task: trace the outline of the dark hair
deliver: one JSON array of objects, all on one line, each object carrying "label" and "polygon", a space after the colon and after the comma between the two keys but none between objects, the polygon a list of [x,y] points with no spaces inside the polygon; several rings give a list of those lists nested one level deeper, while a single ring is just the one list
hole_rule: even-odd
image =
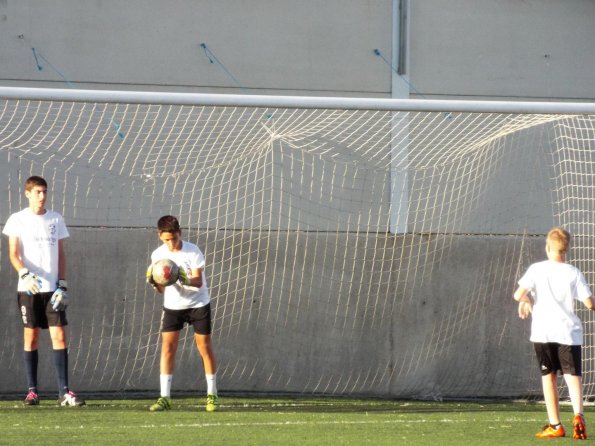
[{"label": "dark hair", "polygon": [[25,189],[26,191],[30,191],[36,186],[41,186],[46,188],[46,190],[48,186],[47,183],[45,179],[39,176],[31,176],[26,180],[25,185]]},{"label": "dark hair", "polygon": [[166,215],[161,217],[158,221],[157,226],[159,233],[165,232],[174,233],[181,233],[180,225],[176,217],[170,215]]}]

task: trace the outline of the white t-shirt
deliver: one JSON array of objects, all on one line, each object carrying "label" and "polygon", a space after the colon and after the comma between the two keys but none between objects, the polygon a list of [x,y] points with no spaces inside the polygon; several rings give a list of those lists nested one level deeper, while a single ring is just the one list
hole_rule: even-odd
[{"label": "white t-shirt", "polygon": [[[53,292],[56,288],[59,277],[58,262],[59,252],[58,241],[70,236],[61,215],[48,209],[43,215],[36,215],[29,207],[23,210],[13,214],[9,217],[2,233],[10,237],[18,237],[20,242],[20,252],[22,260],[26,268],[41,279],[41,292]],[[19,277],[18,291],[26,291]]]},{"label": "white t-shirt", "polygon": [[574,300],[583,301],[592,295],[591,291],[582,273],[575,267],[570,264],[547,260],[532,265],[518,282],[519,286],[531,291],[534,302],[532,314],[531,333],[530,339],[532,342],[545,343],[551,342],[566,345],[582,345],[582,325],[580,320],[574,312]]},{"label": "white t-shirt", "polygon": [[204,255],[196,245],[182,240],[182,250],[173,252],[168,249],[166,245],[162,245],[153,252],[151,256],[151,262],[154,263],[162,259],[169,259],[176,263],[179,268],[183,268],[190,277],[192,269],[203,269],[202,276],[202,286],[198,288],[190,286],[184,286],[177,282],[175,284],[165,287],[164,294],[164,307],[170,309],[176,310],[203,307],[208,304],[210,300],[206,277],[204,272],[205,260]]}]

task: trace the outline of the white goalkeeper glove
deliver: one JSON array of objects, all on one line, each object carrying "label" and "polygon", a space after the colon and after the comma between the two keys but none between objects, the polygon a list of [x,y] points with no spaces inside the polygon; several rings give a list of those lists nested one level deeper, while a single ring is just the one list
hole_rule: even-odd
[{"label": "white goalkeeper glove", "polygon": [[51,298],[50,303],[54,311],[62,311],[66,309],[68,305],[67,284],[66,280],[62,279],[58,281],[58,288],[54,292]]},{"label": "white goalkeeper glove", "polygon": [[34,274],[30,272],[27,268],[22,268],[18,273],[26,289],[27,294],[32,295],[39,293],[42,285],[41,279]]}]

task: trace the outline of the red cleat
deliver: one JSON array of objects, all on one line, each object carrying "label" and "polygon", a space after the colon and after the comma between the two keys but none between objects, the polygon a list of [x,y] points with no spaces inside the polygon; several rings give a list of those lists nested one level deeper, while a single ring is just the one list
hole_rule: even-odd
[{"label": "red cleat", "polygon": [[573,438],[582,440],[587,439],[586,428],[584,418],[582,414],[576,414],[573,419]]}]

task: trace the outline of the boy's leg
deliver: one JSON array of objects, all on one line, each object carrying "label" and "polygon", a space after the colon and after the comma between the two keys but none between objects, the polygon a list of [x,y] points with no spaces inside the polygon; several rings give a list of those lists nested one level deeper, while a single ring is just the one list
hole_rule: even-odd
[{"label": "boy's leg", "polygon": [[555,425],[560,424],[559,399],[557,384],[557,373],[551,373],[546,375],[542,376],[542,384],[545,402],[550,424]]},{"label": "boy's leg", "polygon": [[205,374],[212,375],[216,374],[216,362],[211,337],[210,335],[196,334],[195,332],[195,341],[200,355],[203,361],[203,363]]},{"label": "boy's leg", "polygon": [[174,331],[170,332],[162,332],[162,346],[160,362],[160,396],[169,398],[171,395],[171,387],[175,365],[175,358],[178,346],[179,336],[179,331]]},{"label": "boy's leg", "polygon": [[574,414],[583,414],[583,404],[582,385],[582,381],[581,376],[572,375],[568,374],[564,374],[564,378],[568,387],[569,394],[574,412]]},{"label": "boy's leg", "polygon": [[66,320],[64,311],[48,313],[49,324],[49,330],[52,343],[53,353],[53,360],[56,372],[59,396],[58,403],[61,406],[82,406],[86,404],[85,400],[78,396],[69,389],[68,376],[68,350],[66,330]]},{"label": "boy's leg", "polygon": [[583,415],[583,405],[582,384],[582,380],[581,376],[568,374],[563,374],[569,390],[569,394],[573,408],[574,413],[573,422],[573,439],[587,439],[586,427]]},{"label": "boy's leg", "polygon": [[57,377],[59,397],[62,397],[69,392],[68,383],[68,355],[65,326],[50,326],[49,329],[53,350],[53,360]]},{"label": "boy's leg", "polygon": [[30,328],[24,327],[24,359],[29,391],[37,392],[37,379],[38,357],[38,350],[39,328]]},{"label": "boy's leg", "polygon": [[165,375],[173,375],[175,367],[175,358],[178,346],[179,335],[179,331],[161,332],[162,340],[162,345],[160,361],[160,374]]},{"label": "boy's leg", "polygon": [[37,381],[38,359],[38,350],[29,351],[25,350],[23,355],[25,366],[28,388],[29,391],[32,392],[37,393]]},{"label": "boy's leg", "polygon": [[175,358],[177,350],[179,338],[179,331],[175,331],[171,332],[162,332],[162,346],[160,364],[160,393],[161,397],[171,398],[171,388],[175,366]]},{"label": "boy's leg", "polygon": [[170,398],[171,394],[171,386],[173,378],[173,374],[175,367],[175,358],[177,350],[179,338],[179,331],[161,332],[162,341],[160,361],[160,398],[149,408],[152,412],[169,410],[171,406]]},{"label": "boy's leg", "polygon": [[209,335],[199,334],[195,333],[195,341],[200,355],[203,361],[203,365],[207,384],[207,398],[206,411],[212,412],[217,410],[218,402],[218,395],[216,383],[216,361],[212,344],[211,336]]},{"label": "boy's leg", "polygon": [[24,327],[24,351],[34,351],[38,349],[38,344],[40,328],[32,328]]},{"label": "boy's leg", "polygon": [[28,387],[28,392],[24,402],[25,405],[38,405],[39,401],[37,385],[39,356],[38,351],[39,338],[41,328],[47,326],[44,318],[43,303],[40,295],[30,296],[22,292],[18,292],[17,297],[19,310],[21,315],[24,329],[23,332],[23,356]]}]

